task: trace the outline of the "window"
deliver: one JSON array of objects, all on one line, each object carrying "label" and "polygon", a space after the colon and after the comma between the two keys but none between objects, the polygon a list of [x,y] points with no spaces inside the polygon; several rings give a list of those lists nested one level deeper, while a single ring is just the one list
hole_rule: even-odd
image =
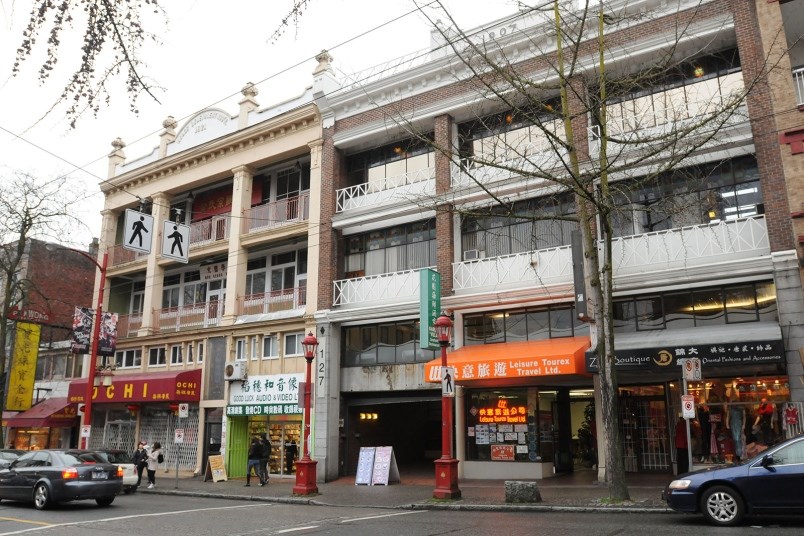
[{"label": "window", "polygon": [[263,359],[273,359],[278,358],[279,353],[278,348],[277,337],[267,335],[263,337],[263,348],[262,355]]},{"label": "window", "polygon": [[783,448],[773,454],[774,465],[804,464],[804,441],[799,441]]},{"label": "window", "polygon": [[188,343],[187,348],[187,363],[189,364],[193,363],[194,359],[194,347],[193,343]]},{"label": "window", "polygon": [[39,381],[62,380],[66,378],[67,353],[52,355],[39,355],[36,361],[36,368],[35,379]]},{"label": "window", "polygon": [[198,355],[197,360],[199,364],[203,363],[204,357],[204,343],[199,341],[198,346]]},{"label": "window", "polygon": [[381,229],[358,235],[346,237],[346,250],[345,269],[347,277],[360,277],[429,267],[436,264],[435,220],[427,221]]},{"label": "window", "polygon": [[343,339],[342,344],[343,366],[363,366],[385,364],[413,363],[431,360],[436,357],[436,352],[421,349],[418,342],[419,330],[419,322],[414,320],[396,322],[365,326],[351,326],[343,328]]},{"label": "window", "polygon": [[258,340],[257,336],[255,336],[250,338],[250,356],[252,360],[257,360],[259,355],[258,352]]},{"label": "window", "polygon": [[401,140],[352,155],[346,157],[347,184],[352,186],[407,174],[411,174],[425,170],[434,165],[434,153],[432,143],[432,134],[426,134],[427,141],[416,138]]},{"label": "window", "polygon": [[247,358],[246,354],[247,350],[247,338],[241,338],[236,340],[236,352],[235,359],[239,361],[246,360]]},{"label": "window", "polygon": [[132,350],[117,351],[115,355],[116,367],[119,368],[137,368],[141,367],[141,349],[130,349]]},{"label": "window", "polygon": [[182,349],[181,345],[172,345],[171,348],[171,365],[179,365],[183,363],[182,354]]},{"label": "window", "polygon": [[563,305],[556,305],[545,308],[510,311],[499,311],[477,314],[465,315],[464,320],[464,345],[469,346],[473,345],[567,337],[588,335],[588,326],[578,320],[574,308]]},{"label": "window", "polygon": [[166,351],[164,347],[149,348],[149,366],[166,366]]},{"label": "window", "polygon": [[305,337],[304,332],[285,335],[284,355],[287,356],[304,355],[303,349],[301,344]]}]

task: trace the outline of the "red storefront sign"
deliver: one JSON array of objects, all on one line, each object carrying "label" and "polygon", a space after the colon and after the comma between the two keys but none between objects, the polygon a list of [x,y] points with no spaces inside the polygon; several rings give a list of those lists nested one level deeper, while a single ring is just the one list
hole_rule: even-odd
[{"label": "red storefront sign", "polygon": [[[110,386],[95,386],[93,392],[93,403],[136,402],[168,402],[177,401],[196,402],[200,400],[201,386],[201,369],[196,370],[132,375],[115,375]],[[71,403],[84,403],[87,385],[87,378],[71,381],[68,392],[68,398]]]}]

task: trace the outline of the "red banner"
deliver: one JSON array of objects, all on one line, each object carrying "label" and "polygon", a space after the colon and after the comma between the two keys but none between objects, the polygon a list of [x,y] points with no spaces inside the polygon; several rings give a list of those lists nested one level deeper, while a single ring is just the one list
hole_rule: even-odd
[{"label": "red banner", "polygon": [[[95,386],[93,390],[93,403],[136,402],[171,402],[176,401],[195,402],[200,400],[201,388],[201,369],[196,370],[130,375],[114,375],[110,386]],[[87,378],[71,381],[69,388],[68,396],[70,403],[84,403],[87,386]]]}]

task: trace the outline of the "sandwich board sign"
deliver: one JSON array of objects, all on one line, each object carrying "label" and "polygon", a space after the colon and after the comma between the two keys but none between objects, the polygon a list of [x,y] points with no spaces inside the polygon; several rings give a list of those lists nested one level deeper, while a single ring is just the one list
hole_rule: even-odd
[{"label": "sandwich board sign", "polygon": [[154,220],[153,216],[130,209],[125,210],[125,222],[123,248],[142,253],[149,254],[152,248]]}]

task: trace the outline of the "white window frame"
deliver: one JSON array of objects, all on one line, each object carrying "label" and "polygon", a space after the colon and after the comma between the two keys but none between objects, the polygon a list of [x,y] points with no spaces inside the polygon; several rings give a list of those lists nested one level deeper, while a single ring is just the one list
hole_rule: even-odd
[{"label": "white window frame", "polygon": [[245,337],[236,339],[235,344],[235,361],[244,361],[248,359],[246,353],[248,349],[248,338]]},{"label": "white window frame", "polygon": [[259,344],[258,336],[250,337],[249,345],[250,353],[250,360],[255,361],[259,359],[259,350],[258,352]]},{"label": "white window frame", "polygon": [[187,344],[187,362],[188,364],[192,364],[194,359],[194,343],[191,342]]},{"label": "white window frame", "polygon": [[158,346],[149,348],[148,353],[148,367],[163,367],[167,365],[166,356],[167,352],[165,346]]},{"label": "white window frame", "polygon": [[202,341],[203,342],[198,342],[197,347],[198,351],[197,352],[197,363],[199,364],[203,363],[204,359],[204,342]]},{"label": "white window frame", "polygon": [[115,354],[115,363],[118,368],[140,368],[142,363],[142,350],[138,348],[136,349],[132,349],[117,351]]},{"label": "white window frame", "polygon": [[[303,350],[301,344],[305,337],[304,331],[299,332],[289,333],[284,335],[284,353],[285,357],[300,356],[304,356]],[[288,352],[288,339],[295,336],[295,342],[296,348],[294,348],[295,353]]]},{"label": "white window frame", "polygon": [[183,358],[182,345],[180,344],[178,345],[172,345],[170,349],[170,365],[183,365]]},{"label": "white window frame", "polygon": [[[278,338],[274,335],[264,335],[262,342],[262,359],[278,359],[279,357]],[[267,341],[270,345],[267,354],[266,349],[265,345]]]}]

